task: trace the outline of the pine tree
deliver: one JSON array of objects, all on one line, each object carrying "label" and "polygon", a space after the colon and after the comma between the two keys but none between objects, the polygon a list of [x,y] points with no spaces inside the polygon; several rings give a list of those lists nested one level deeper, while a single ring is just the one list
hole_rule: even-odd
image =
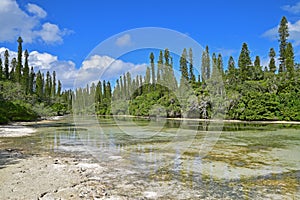
[{"label": "pine tree", "polygon": [[161,80],[163,76],[163,52],[161,51],[160,50],[159,57],[157,64],[157,83],[161,83],[162,80]]},{"label": "pine tree", "polygon": [[290,77],[293,77],[294,75],[295,67],[294,56],[294,52],[292,44],[289,42],[287,45],[285,53],[286,58],[285,62],[287,71],[288,72]]},{"label": "pine tree", "polygon": [[278,31],[279,35],[279,62],[280,60],[279,68],[279,72],[283,72],[286,71],[286,62],[285,64],[286,57],[285,53],[287,45],[287,39],[289,36],[288,26],[288,22],[285,16],[283,16],[280,23]]},{"label": "pine tree", "polygon": [[16,70],[17,62],[16,58],[13,58],[11,61],[11,69],[10,73],[9,78],[11,81],[16,81],[15,70]]},{"label": "pine tree", "polygon": [[260,63],[260,57],[258,56],[256,56],[254,63],[254,68],[253,79],[256,80],[261,80],[263,77],[262,67]]},{"label": "pine tree", "polygon": [[52,76],[52,81],[51,94],[53,98],[56,96],[56,73],[57,72],[53,71]]},{"label": "pine tree", "polygon": [[152,84],[153,84],[155,90],[155,83],[156,85],[155,80],[156,82],[155,73],[155,69],[154,60],[154,56],[153,52],[151,52],[150,57],[151,70],[152,76],[151,75],[152,80]]},{"label": "pine tree", "polygon": [[252,71],[251,66],[252,64],[250,56],[250,51],[248,49],[248,45],[245,43],[243,43],[241,51],[238,62],[239,72],[240,70],[240,77],[242,81],[248,80],[250,79],[252,75]]},{"label": "pine tree", "polygon": [[220,72],[222,76],[224,76],[224,72],[223,59],[221,54],[219,52],[217,60],[217,67],[219,71],[219,74]]},{"label": "pine tree", "polygon": [[[105,99],[108,98],[108,95],[107,95],[107,90],[106,90],[106,81],[105,80],[103,80],[103,88],[102,89],[103,89],[103,99]],[[124,85],[126,85],[125,83]],[[125,93],[125,94],[127,94]],[[125,76],[124,76],[125,77]],[[124,80],[125,81],[125,80]],[[126,82],[125,82],[126,83]]]},{"label": "pine tree", "polygon": [[112,95],[112,91],[110,81],[108,81],[105,89],[106,91],[106,95],[109,100],[111,100]]},{"label": "pine tree", "polygon": [[22,63],[22,43],[23,41],[21,37],[19,37],[17,41],[18,43],[18,54],[16,67],[15,72],[15,80],[19,83],[21,83],[21,79]]},{"label": "pine tree", "polygon": [[29,74],[28,57],[29,55],[27,50],[25,50],[24,55],[25,59],[23,71],[22,80],[22,85],[25,90],[25,93],[28,94],[30,93],[29,83],[30,79]]},{"label": "pine tree", "polygon": [[184,49],[181,56],[180,61],[180,68],[182,80],[183,81],[187,83],[189,80],[188,70],[187,61],[187,52],[185,47]]},{"label": "pine tree", "polygon": [[143,92],[143,86],[142,88],[143,84],[142,75],[139,76],[139,80],[140,84],[139,82],[140,87],[138,88],[140,88],[139,93],[142,94]]},{"label": "pine tree", "polygon": [[29,81],[29,87],[28,85],[29,89],[29,93],[32,94],[33,94],[34,90],[34,86],[35,74],[33,67],[31,67]]},{"label": "pine tree", "polygon": [[4,64],[5,69],[4,70],[4,77],[7,81],[9,78],[9,55],[8,50],[5,50],[4,57],[5,57]]},{"label": "pine tree", "polygon": [[40,71],[38,71],[36,79],[36,93],[40,101],[41,100],[43,99],[43,77]]},{"label": "pine tree", "polygon": [[269,64],[269,71],[273,73],[274,74],[276,70],[275,58],[276,54],[274,49],[272,48],[271,47],[269,54],[270,59]]},{"label": "pine tree", "polygon": [[59,79],[58,81],[57,94],[56,92],[57,97],[60,97],[61,95],[62,85]]},{"label": "pine tree", "polygon": [[136,81],[136,90],[138,91],[136,91],[138,95],[141,95],[140,91],[140,87],[142,87],[142,85],[140,85],[139,78],[139,77],[137,74],[135,79]]},{"label": "pine tree", "polygon": [[51,81],[51,76],[49,71],[47,71],[46,76],[45,91],[45,98],[49,100],[49,99],[51,96],[51,84],[52,86]]},{"label": "pine tree", "polygon": [[214,81],[218,79],[220,77],[218,76],[220,72],[218,66],[218,58],[217,60],[216,55],[214,52],[212,55],[212,73],[211,77]]},{"label": "pine tree", "polygon": [[97,103],[101,103],[103,99],[102,86],[101,80],[100,82],[99,80],[96,87],[95,98],[95,102]]},{"label": "pine tree", "polygon": [[125,98],[124,87],[122,76],[121,75],[119,81],[120,79],[120,87],[121,93],[120,96],[121,94],[121,99],[124,99]]},{"label": "pine tree", "polygon": [[207,45],[204,52],[203,50],[202,56],[201,71],[202,82],[205,83],[210,77],[210,62],[209,49]]},{"label": "pine tree", "polygon": [[131,98],[132,90],[132,83],[131,76],[130,72],[128,72],[126,73],[127,87],[127,99],[130,99]]},{"label": "pine tree", "polygon": [[234,60],[232,56],[230,56],[228,63],[228,67],[227,80],[229,86],[230,84],[230,86],[236,83],[237,79],[237,75],[236,71],[235,64]]},{"label": "pine tree", "polygon": [[1,56],[0,58],[0,82],[3,78],[3,69]]},{"label": "pine tree", "polygon": [[150,83],[150,69],[151,68],[147,67],[145,77],[145,83],[147,86],[148,88],[148,84]]},{"label": "pine tree", "polygon": [[116,81],[115,89],[114,87],[113,95],[112,96],[114,100],[119,100],[120,98],[120,94],[121,90],[119,80],[118,78]]},{"label": "pine tree", "polygon": [[196,81],[196,80],[193,67],[193,55],[192,48],[189,48],[189,76],[191,83],[195,83]]},{"label": "pine tree", "polygon": [[[123,91],[124,99],[127,99],[127,93],[128,95],[127,90],[128,90],[127,86],[127,82],[125,74],[123,76]],[[106,87],[103,87],[103,91],[105,88]]]}]

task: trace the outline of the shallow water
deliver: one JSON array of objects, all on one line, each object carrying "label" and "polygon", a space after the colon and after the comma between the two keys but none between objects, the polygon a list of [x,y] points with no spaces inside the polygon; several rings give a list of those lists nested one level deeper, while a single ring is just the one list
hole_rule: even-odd
[{"label": "shallow water", "polygon": [[186,120],[146,119],[119,117],[109,117],[97,119],[92,117],[70,118],[44,124],[33,124],[28,126],[36,128],[37,132],[30,136],[17,138],[1,138],[1,147],[24,149],[27,153],[38,154],[48,153],[54,154],[78,156],[91,159],[110,169],[109,173],[105,173],[101,178],[105,184],[111,185],[111,194],[128,198],[139,198],[143,197],[167,199],[292,199],[300,199],[300,125],[290,125],[247,123],[199,122]]}]

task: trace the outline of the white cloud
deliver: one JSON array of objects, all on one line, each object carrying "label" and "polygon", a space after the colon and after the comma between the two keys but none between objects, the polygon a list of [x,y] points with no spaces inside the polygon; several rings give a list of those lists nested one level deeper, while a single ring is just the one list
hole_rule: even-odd
[{"label": "white cloud", "polygon": [[77,77],[77,73],[78,69],[76,69],[75,64],[75,63],[71,61],[59,60],[57,56],[47,53],[41,53],[37,51],[33,51],[29,53],[29,66],[33,66],[36,73],[39,69],[42,73],[46,74],[47,70],[51,72],[56,71],[57,80],[60,80],[62,83],[64,88],[73,88],[74,81]]},{"label": "white cloud", "polygon": [[0,0],[0,42],[14,42],[18,36],[22,36],[24,42],[29,43],[39,40],[48,44],[53,43],[60,43],[64,40],[62,37],[71,31],[62,30],[56,25],[48,22],[42,23],[39,19],[46,17],[47,13],[43,9],[38,6],[34,4],[27,4],[27,10],[22,10],[19,6],[16,0]]},{"label": "white cloud", "polygon": [[116,45],[120,47],[129,46],[132,44],[131,37],[129,34],[126,34],[122,36],[118,38],[117,37],[116,44]]},{"label": "white cloud", "polygon": [[[33,67],[35,72],[41,71],[42,73],[46,74],[48,70],[50,72],[56,71],[57,80],[61,81],[65,89],[73,88],[74,80],[76,79],[78,70],[75,66],[75,63],[71,61],[59,60],[57,56],[47,53],[41,53],[37,51],[33,51],[29,53],[29,57],[28,59],[30,68]],[[12,58],[17,57],[17,52],[9,50],[10,60],[10,62]],[[3,61],[4,57],[4,53],[7,48],[1,47],[0,50],[0,55]]]},{"label": "white cloud", "polygon": [[300,13],[300,2],[299,2],[294,5],[286,5],[282,6],[282,9],[291,13],[296,14]]},{"label": "white cloud", "polygon": [[45,18],[47,15],[46,11],[40,7],[35,4],[28,3],[27,6],[27,10],[28,12],[33,14],[35,16],[39,18]]},{"label": "white cloud", "polygon": [[[112,83],[123,74],[129,71],[134,79],[138,75],[144,75],[146,70],[147,64],[134,64],[129,62],[125,62],[119,59],[115,59],[108,56],[95,55],[84,61],[80,69],[76,69],[75,63],[69,60],[60,60],[57,56],[44,52],[33,51],[29,53],[29,66],[34,68],[34,72],[40,71],[45,74],[49,71],[51,72],[56,71],[57,80],[61,81],[65,89],[74,89],[74,83],[76,83],[75,87],[79,86],[83,87],[92,82],[97,82],[101,79],[102,80],[112,80]],[[17,57],[17,52],[9,50],[10,60],[14,57]],[[0,50],[0,55],[3,60],[4,57],[4,53],[7,48],[1,47]]]},{"label": "white cloud", "polygon": [[[293,24],[290,22],[288,22],[289,34],[290,34],[289,39],[293,41],[293,45],[296,46],[300,45],[300,20],[299,20]],[[263,37],[266,37],[271,39],[272,40],[277,40],[278,38],[278,30],[279,26],[277,26],[268,30],[264,33],[263,32]]]},{"label": "white cloud", "polygon": [[120,77],[120,76],[128,71],[131,73],[133,79],[138,74],[145,74],[146,69],[147,65],[145,64],[134,64],[129,62],[125,62],[121,60],[112,58],[108,56],[93,55],[82,63],[82,66],[79,72],[80,75],[78,76],[76,85],[81,86],[83,86],[87,84],[87,83],[96,82],[100,79],[103,80],[114,80]]},{"label": "white cloud", "polygon": [[54,42],[61,43],[63,41],[62,37],[68,33],[68,31],[60,30],[60,28],[56,25],[48,22],[44,24],[43,25],[41,30],[36,32],[36,35],[40,36],[44,42],[49,44]]}]

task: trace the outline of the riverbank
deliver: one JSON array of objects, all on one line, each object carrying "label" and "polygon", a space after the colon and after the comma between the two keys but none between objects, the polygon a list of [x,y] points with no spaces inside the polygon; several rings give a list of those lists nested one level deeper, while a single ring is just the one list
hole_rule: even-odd
[{"label": "riverbank", "polygon": [[[170,142],[172,127],[165,131],[163,135],[148,142],[143,140],[139,141],[125,136],[121,137],[112,119],[103,120],[103,135],[99,132],[97,120],[86,121],[75,125],[78,129],[87,125],[91,128],[89,132],[76,133],[72,126],[72,119],[48,122],[37,126],[38,132],[30,137],[16,138],[0,138],[0,199],[248,199],[299,199],[298,187],[299,173],[299,162],[296,155],[299,150],[299,135],[297,130],[282,130],[285,132],[271,131],[253,132],[253,134],[245,134],[241,132],[234,134],[225,131],[220,138],[220,142],[215,144],[213,150],[204,158],[198,157],[199,146],[203,141],[203,137],[192,137],[193,145],[181,151],[175,151],[172,147],[181,147],[189,137],[189,130],[182,130],[183,140]],[[131,125],[131,130],[135,132],[135,125]],[[160,147],[169,145],[161,151]],[[93,132],[93,126],[97,130]],[[146,131],[139,134],[147,133]]]},{"label": "riverbank", "polygon": [[19,137],[28,136],[36,132],[37,130],[33,128],[28,126],[28,125],[41,124],[52,123],[60,120],[64,118],[64,116],[56,116],[52,117],[46,118],[40,120],[28,122],[15,122],[10,124],[4,125],[0,125],[0,138],[7,137]]},{"label": "riverbank", "polygon": [[[241,120],[225,119],[213,119],[215,118],[209,119],[190,118],[168,118],[160,117],[163,119],[173,120],[184,121],[190,121],[209,122],[216,122],[235,123],[251,123],[256,124],[254,123],[261,124],[296,124],[300,125],[300,121],[278,121],[280,120],[272,121],[245,121]],[[130,118],[149,119],[155,119],[155,117],[138,116],[130,115],[99,115],[97,116],[104,117],[110,116],[114,118],[123,117]],[[159,117],[158,119],[160,119]]]},{"label": "riverbank", "polygon": [[5,155],[9,155],[10,158],[15,160],[5,165],[0,165],[0,192],[1,196],[0,199],[79,199],[100,199],[106,195],[105,185],[102,185],[99,179],[95,178],[96,174],[102,173],[104,169],[99,164],[93,163],[89,160],[78,159],[74,157],[54,157],[43,155],[27,157],[20,152],[15,151],[11,150],[1,150],[0,155],[0,160],[5,159]]}]

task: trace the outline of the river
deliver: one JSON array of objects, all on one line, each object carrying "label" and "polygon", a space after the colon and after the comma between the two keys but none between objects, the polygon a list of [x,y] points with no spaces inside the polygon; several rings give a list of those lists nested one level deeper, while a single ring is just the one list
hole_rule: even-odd
[{"label": "river", "polygon": [[110,195],[121,196],[131,199],[139,199],[143,198],[154,199],[300,199],[300,125],[290,124],[232,123],[217,121],[206,122],[204,121],[160,119],[143,119],[131,117],[102,117],[97,119],[93,117],[69,117],[55,122],[47,123],[34,123],[26,126],[34,128],[38,131],[26,137],[8,138],[1,138],[2,147],[23,149],[28,154],[42,155],[46,153],[55,156],[75,156],[85,159],[90,159],[109,169],[98,177],[102,182],[109,186]]}]

